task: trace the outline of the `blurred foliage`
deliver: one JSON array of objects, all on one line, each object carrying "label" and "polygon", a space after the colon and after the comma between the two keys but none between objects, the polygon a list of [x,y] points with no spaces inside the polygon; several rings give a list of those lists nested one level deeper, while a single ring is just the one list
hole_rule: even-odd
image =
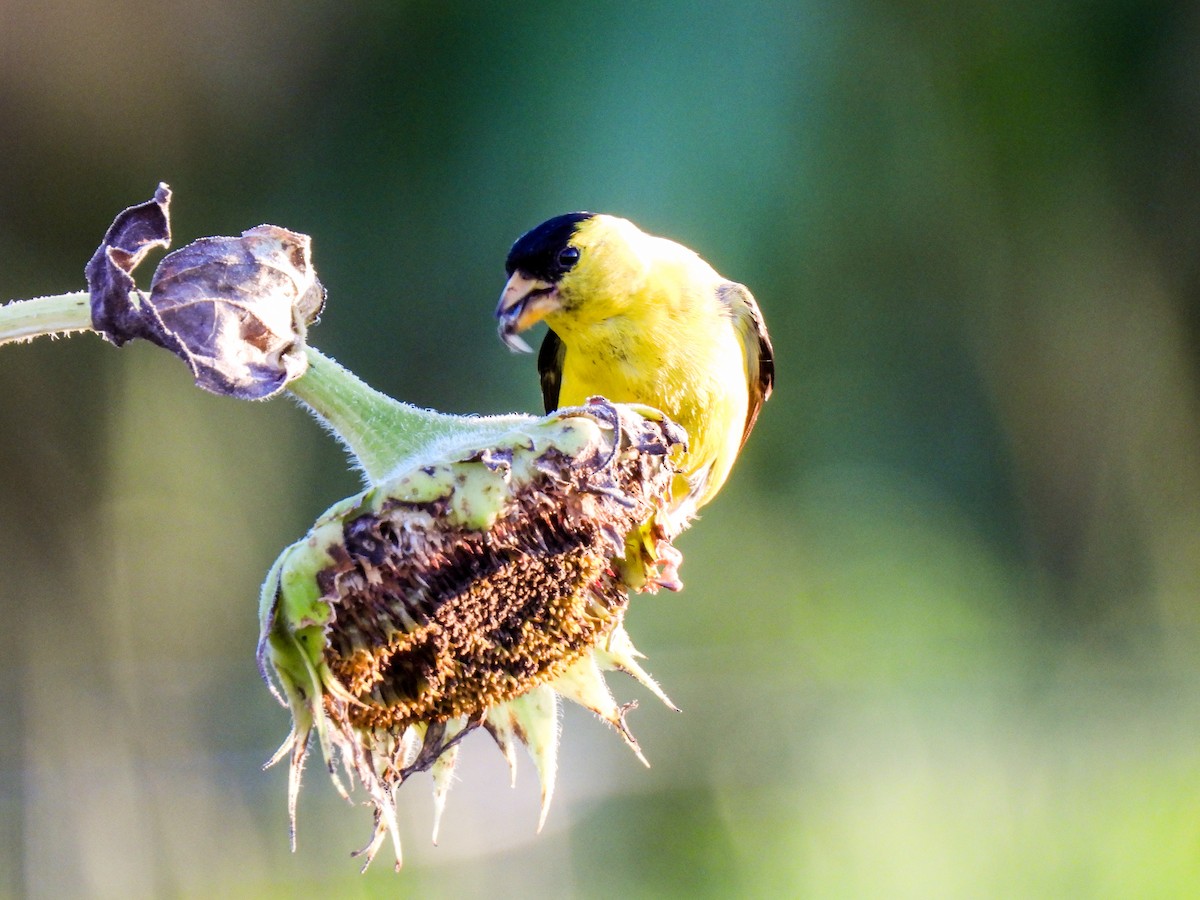
[{"label": "blurred foliage", "polygon": [[298,855],[288,854],[283,771],[258,772],[287,729],[254,669],[256,587],[277,551],[356,484],[335,446],[286,400],[253,406],[201,395],[175,361],[147,346],[115,351],[90,336],[2,349],[0,366],[0,896],[306,896],[1186,896],[1200,891],[1200,403],[1196,349],[1200,333],[1200,13],[1192,3],[1121,0],[943,4],[910,2],[390,3],[15,3],[0,10],[0,297],[25,297],[82,287],[82,268],[114,213],[169,181],[177,243],[269,222],[310,233],[331,303],[312,340],[389,394],[453,411],[537,410],[533,360],[511,357],[495,339],[491,315],[510,241],[547,216],[579,207],[614,212],[690,245],[758,295],[777,347],[779,383],[730,486],[683,541],[685,592],[634,601],[629,631],[684,714],[670,714],[615,677],[617,696],[643,699],[631,723],[655,768],[644,772],[616,738],[579,709],[566,711],[561,783],[545,834],[534,836],[536,789],[527,765],[514,792],[487,738],[468,740],[437,848],[429,846],[430,800],[421,781],[405,788],[407,868],[360,877],[345,852],[368,838],[367,813],[343,805],[314,770],[301,800]]}]

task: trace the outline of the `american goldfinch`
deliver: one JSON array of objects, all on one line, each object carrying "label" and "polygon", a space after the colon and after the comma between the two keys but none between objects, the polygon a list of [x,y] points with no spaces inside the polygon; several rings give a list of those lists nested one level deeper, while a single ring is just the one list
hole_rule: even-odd
[{"label": "american goldfinch", "polygon": [[680,474],[672,491],[673,518],[683,522],[718,493],[774,385],[773,350],[759,307],[745,286],[725,279],[694,252],[672,241],[644,233],[629,220],[608,215],[578,212],[552,218],[517,239],[505,262],[508,279],[496,310],[501,338],[514,350],[531,351],[518,334],[543,320],[549,328],[537,359],[546,411],[581,404],[595,394],[615,402],[638,403],[657,408],[687,430],[688,448],[677,460]]}]

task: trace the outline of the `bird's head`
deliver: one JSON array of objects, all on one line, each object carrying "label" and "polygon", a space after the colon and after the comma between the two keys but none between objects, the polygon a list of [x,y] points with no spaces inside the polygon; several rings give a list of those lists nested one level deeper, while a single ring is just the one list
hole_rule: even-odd
[{"label": "bird's head", "polygon": [[531,348],[518,335],[544,319],[553,327],[571,319],[582,322],[592,316],[603,318],[620,310],[607,308],[618,305],[638,280],[644,265],[639,245],[646,236],[626,219],[587,212],[576,212],[553,217],[520,237],[512,246],[505,265],[509,277],[496,308],[500,336],[512,350],[529,352]]}]

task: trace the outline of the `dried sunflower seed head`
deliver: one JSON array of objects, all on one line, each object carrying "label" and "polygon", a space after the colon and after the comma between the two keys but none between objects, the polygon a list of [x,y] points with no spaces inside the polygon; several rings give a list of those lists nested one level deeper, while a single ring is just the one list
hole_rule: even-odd
[{"label": "dried sunflower seed head", "polygon": [[[293,713],[293,732],[275,759],[291,753],[290,806],[292,817],[310,734],[316,734],[331,775],[339,758],[351,782],[361,782],[376,809],[376,829],[364,852],[368,863],[390,831],[400,863],[393,791],[412,772],[433,770],[438,814],[445,800],[459,739],[483,724],[513,763],[515,742],[530,749],[543,784],[543,821],[554,786],[558,696],[579,702],[613,725],[641,756],[601,672],[621,668],[669,702],[641,666],[621,622],[628,602],[628,572],[640,566],[639,580],[651,579],[659,557],[624,559],[630,536],[648,528],[666,501],[674,474],[669,455],[683,433],[663,418],[597,399],[587,406],[525,421],[504,435],[441,460],[420,462],[329,509],[304,539],[285,550],[263,585],[259,665],[273,672]],[[663,542],[662,560],[678,564]]]}]

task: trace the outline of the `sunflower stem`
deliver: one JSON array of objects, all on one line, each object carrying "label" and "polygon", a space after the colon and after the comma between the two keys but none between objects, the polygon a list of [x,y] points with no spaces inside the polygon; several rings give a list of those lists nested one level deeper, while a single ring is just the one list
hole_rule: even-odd
[{"label": "sunflower stem", "polygon": [[40,336],[65,334],[92,329],[92,319],[88,292],[81,291],[24,300],[15,300],[0,306],[0,345],[12,342],[28,341]]},{"label": "sunflower stem", "polygon": [[406,461],[444,439],[473,434],[479,431],[481,419],[447,414],[421,408],[392,398],[372,388],[336,361],[310,346],[307,350],[308,368],[303,376],[288,386],[288,390],[304,404],[339,437],[356,459],[372,484],[377,484]]}]

